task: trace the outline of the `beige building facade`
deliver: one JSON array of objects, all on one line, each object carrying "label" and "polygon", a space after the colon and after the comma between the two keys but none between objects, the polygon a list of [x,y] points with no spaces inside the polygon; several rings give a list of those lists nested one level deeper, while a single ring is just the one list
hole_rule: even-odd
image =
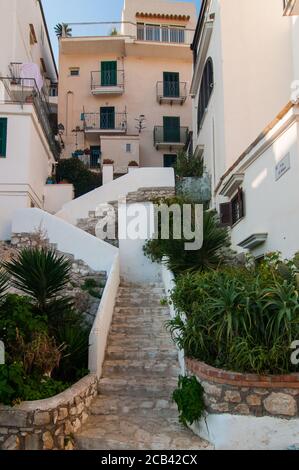
[{"label": "beige building facade", "polygon": [[196,9],[193,3],[175,3],[157,0],[125,0],[122,16],[122,20],[114,25],[90,24],[91,31],[98,31],[97,35],[85,36],[77,35],[78,25],[71,25],[73,29],[72,37],[60,39],[59,96],[59,121],[65,128],[64,139],[65,149],[62,157],[67,158],[74,156],[83,160],[93,169],[99,168],[104,160],[114,160],[114,172],[121,174],[126,173],[130,162],[135,162],[143,167],[160,167],[172,165],[177,152],[186,146],[192,125],[192,103],[189,94],[192,71],[192,53],[190,49],[196,23]]}]

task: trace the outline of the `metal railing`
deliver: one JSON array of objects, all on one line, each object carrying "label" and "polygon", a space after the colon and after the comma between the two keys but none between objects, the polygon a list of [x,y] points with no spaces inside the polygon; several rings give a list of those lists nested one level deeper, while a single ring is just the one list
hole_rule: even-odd
[{"label": "metal railing", "polygon": [[104,112],[102,113],[83,113],[84,130],[88,132],[89,131],[98,131],[107,132],[111,131],[118,132],[127,132],[127,112],[116,113],[108,112]]},{"label": "metal railing", "polygon": [[97,71],[91,71],[91,91],[93,92],[98,91],[102,91],[103,93],[107,92],[107,88],[116,87],[124,89],[124,69],[110,70],[111,71],[101,70]]},{"label": "metal railing", "polygon": [[156,87],[157,93],[157,97],[158,101],[167,100],[177,100],[183,102],[187,99],[187,82],[165,81],[158,81]]},{"label": "metal railing", "polygon": [[35,79],[26,78],[25,79],[14,76],[10,77],[0,77],[0,82],[2,82],[4,89],[4,99],[1,101],[6,104],[18,104],[22,106],[30,104],[34,106],[37,116],[52,152],[55,158],[58,159],[60,154],[61,149],[60,144],[56,141],[54,133],[49,120],[49,116],[51,112],[50,106],[47,98],[43,91],[38,89]]},{"label": "metal railing", "polygon": [[186,145],[188,139],[189,129],[188,127],[170,127],[170,128],[162,126],[155,126],[154,131],[154,145],[156,146],[160,144],[170,144],[168,145],[175,144]]},{"label": "metal railing", "polygon": [[67,23],[72,29],[72,37],[109,37],[113,38],[122,37],[130,37],[139,41],[158,42],[176,44],[190,45],[193,41],[195,30],[183,27],[157,24],[158,25],[136,23],[128,21],[116,21],[112,22],[95,22]]}]

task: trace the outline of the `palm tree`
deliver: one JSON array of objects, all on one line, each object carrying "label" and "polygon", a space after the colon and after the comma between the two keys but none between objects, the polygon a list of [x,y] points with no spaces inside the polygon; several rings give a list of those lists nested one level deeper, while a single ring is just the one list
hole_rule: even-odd
[{"label": "palm tree", "polygon": [[1,270],[0,271],[0,304],[5,300],[5,296],[8,286],[8,278],[6,274]]},{"label": "palm tree", "polygon": [[118,35],[118,31],[117,31],[116,27],[113,27],[110,32],[110,36],[117,36]]},{"label": "palm tree", "polygon": [[55,27],[54,29],[57,37],[60,39],[63,37],[71,37],[72,35],[72,28],[70,28],[68,24],[64,23],[58,23]]}]

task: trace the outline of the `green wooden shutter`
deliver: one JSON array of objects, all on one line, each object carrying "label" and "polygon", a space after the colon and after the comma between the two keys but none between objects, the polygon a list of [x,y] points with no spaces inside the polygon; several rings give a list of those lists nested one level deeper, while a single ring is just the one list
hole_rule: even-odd
[{"label": "green wooden shutter", "polygon": [[100,128],[103,129],[115,129],[115,108],[113,107],[101,107],[100,110]]},{"label": "green wooden shutter", "polygon": [[101,63],[101,85],[104,86],[116,86],[117,84],[117,61],[104,61],[102,62]]},{"label": "green wooden shutter", "polygon": [[164,97],[178,97],[180,96],[180,92],[179,87],[180,89],[179,82],[179,73],[175,72],[164,72],[163,75],[163,79]]},{"label": "green wooden shutter", "polygon": [[7,141],[7,118],[0,118],[0,157],[6,157]]},{"label": "green wooden shutter", "polygon": [[164,131],[164,142],[175,143],[181,142],[180,141],[180,117],[164,117],[163,119]]}]

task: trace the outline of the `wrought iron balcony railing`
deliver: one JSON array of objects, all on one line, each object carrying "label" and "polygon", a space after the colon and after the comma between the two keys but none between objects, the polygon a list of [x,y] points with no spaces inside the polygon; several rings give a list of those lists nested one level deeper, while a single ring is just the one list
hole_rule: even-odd
[{"label": "wrought iron balcony railing", "polygon": [[163,102],[170,102],[171,104],[176,103],[182,104],[186,101],[187,97],[187,82],[169,81],[158,81],[156,87],[157,95],[157,99],[160,104]]},{"label": "wrought iron balcony railing", "polygon": [[48,97],[44,94],[43,90],[38,89],[35,79],[26,78],[26,79],[14,76],[9,77],[0,77],[0,82],[2,83],[4,91],[2,102],[6,104],[19,104],[22,106],[30,104],[34,106],[35,111],[51,150],[55,158],[58,159],[60,154],[61,148],[59,142],[55,139],[54,130],[50,123],[49,117],[51,113],[51,109],[48,101]]},{"label": "wrought iron balcony railing", "polygon": [[100,113],[84,113],[83,116],[84,128],[85,132],[113,133],[126,133],[127,129],[127,113],[125,112],[118,113],[112,112],[104,112]]},{"label": "wrought iron balcony railing", "polygon": [[93,94],[119,94],[123,93],[124,89],[124,69],[108,70],[100,70],[98,71],[91,71],[91,90]]},{"label": "wrought iron balcony railing", "polygon": [[185,147],[188,139],[189,129],[188,127],[175,127],[155,126],[154,131],[154,145],[158,148],[162,147],[167,148],[167,147],[180,148]]}]

